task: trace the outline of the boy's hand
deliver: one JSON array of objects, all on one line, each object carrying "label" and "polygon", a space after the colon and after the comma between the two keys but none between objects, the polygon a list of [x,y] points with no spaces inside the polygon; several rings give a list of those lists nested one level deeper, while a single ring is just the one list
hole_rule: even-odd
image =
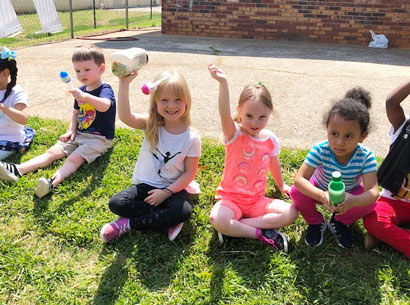
[{"label": "boy's hand", "polygon": [[168,199],[172,194],[161,189],[154,189],[148,192],[149,196],[144,199],[145,202],[153,206],[157,206],[161,204],[164,200]]},{"label": "boy's hand", "polygon": [[125,83],[129,84],[130,83],[137,77],[138,73],[138,72],[139,71],[135,70],[130,74],[128,75],[123,77],[119,77],[119,79],[121,83]]},{"label": "boy's hand", "polygon": [[67,131],[67,132],[59,137],[59,140],[63,142],[74,141],[75,139],[75,133],[74,133],[71,131]]},{"label": "boy's hand", "polygon": [[77,88],[74,89],[69,91],[76,100],[77,100],[78,104],[84,104],[84,100],[86,96],[86,93]]},{"label": "boy's hand", "polygon": [[210,73],[212,78],[213,78],[219,82],[225,81],[227,80],[226,77],[225,73],[219,68],[216,66],[212,64],[211,63],[208,67],[208,69]]},{"label": "boy's hand", "polygon": [[354,196],[349,193],[345,192],[345,201],[337,205],[334,209],[336,215],[341,215],[345,213],[354,207]]}]

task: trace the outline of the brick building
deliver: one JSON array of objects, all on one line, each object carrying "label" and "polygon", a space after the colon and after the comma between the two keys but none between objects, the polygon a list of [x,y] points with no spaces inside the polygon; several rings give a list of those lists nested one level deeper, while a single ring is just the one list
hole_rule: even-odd
[{"label": "brick building", "polygon": [[410,0],[220,0],[200,1],[162,0],[162,33],[167,34],[214,37],[257,39],[268,39],[299,40],[332,43],[366,45],[372,40],[368,30],[385,34],[389,41],[389,47],[410,48]]}]

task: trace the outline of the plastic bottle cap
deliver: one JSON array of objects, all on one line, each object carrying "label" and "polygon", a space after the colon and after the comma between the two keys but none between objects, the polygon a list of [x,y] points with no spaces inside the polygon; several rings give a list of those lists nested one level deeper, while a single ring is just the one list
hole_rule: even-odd
[{"label": "plastic bottle cap", "polygon": [[340,180],[341,178],[341,173],[338,171],[334,171],[332,174],[332,178],[336,180]]}]

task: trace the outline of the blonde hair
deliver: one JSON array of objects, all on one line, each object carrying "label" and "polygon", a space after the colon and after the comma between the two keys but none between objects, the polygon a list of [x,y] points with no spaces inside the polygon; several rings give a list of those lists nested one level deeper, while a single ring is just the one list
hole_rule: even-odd
[{"label": "blonde hair", "polygon": [[180,99],[184,102],[186,106],[185,111],[181,118],[189,127],[191,124],[190,112],[191,108],[191,97],[188,85],[185,79],[180,73],[175,71],[176,72],[169,73],[165,72],[160,74],[155,78],[154,82],[166,76],[170,76],[171,77],[161,82],[160,84],[154,92],[150,94],[150,98],[149,115],[145,132],[147,141],[149,142],[151,149],[153,149],[157,146],[159,138],[158,137],[158,128],[164,125],[164,120],[158,112],[157,107],[157,103],[159,100],[163,91],[168,87],[166,86],[171,86],[176,97]]},{"label": "blonde hair", "polygon": [[94,61],[96,65],[100,66],[105,63],[105,58],[102,49],[94,45],[90,44],[89,45],[85,45],[75,49],[75,50],[72,56],[72,62],[81,62],[85,61],[92,60]]},{"label": "blonde hair", "polygon": [[[239,110],[248,100],[254,99],[260,102],[266,106],[266,107],[272,111],[273,111],[273,105],[271,96],[267,88],[262,84],[258,85],[247,85],[242,91],[239,98],[237,106]],[[236,113],[233,118],[235,122],[240,123],[239,114],[240,113]]]}]

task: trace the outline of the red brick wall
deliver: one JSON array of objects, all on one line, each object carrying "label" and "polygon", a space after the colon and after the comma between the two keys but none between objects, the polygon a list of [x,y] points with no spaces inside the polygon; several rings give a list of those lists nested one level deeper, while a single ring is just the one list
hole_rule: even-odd
[{"label": "red brick wall", "polygon": [[167,34],[232,38],[302,40],[331,43],[368,45],[371,40],[369,30],[386,35],[389,40],[389,47],[410,48],[410,0],[222,0],[198,1],[162,0],[162,33]]}]

